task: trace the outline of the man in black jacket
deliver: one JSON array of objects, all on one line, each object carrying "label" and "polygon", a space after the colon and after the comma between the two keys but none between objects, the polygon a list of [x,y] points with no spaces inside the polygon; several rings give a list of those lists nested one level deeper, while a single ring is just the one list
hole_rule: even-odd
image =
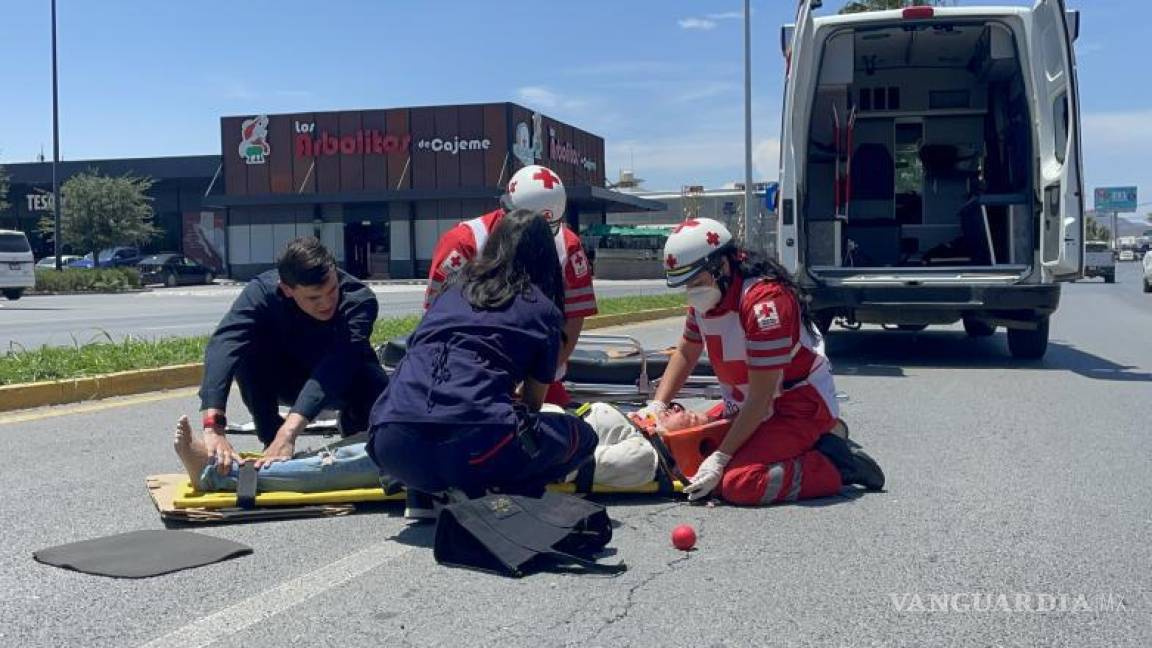
[{"label": "man in black jacket", "polygon": [[[240,459],[227,438],[225,411],[232,379],[236,380],[242,398],[253,417],[257,434],[266,447],[258,466],[292,457],[296,437],[324,408],[340,408],[342,432],[347,435],[367,429],[369,410],[387,384],[387,378],[369,343],[378,310],[376,297],[368,287],[337,267],[333,256],[316,238],[306,237],[291,242],[279,260],[278,267],[254,278],[241,293],[214,333],[206,348],[204,376],[200,391],[205,443],[223,468]],[[279,415],[279,403],[292,405],[287,419]]]}]

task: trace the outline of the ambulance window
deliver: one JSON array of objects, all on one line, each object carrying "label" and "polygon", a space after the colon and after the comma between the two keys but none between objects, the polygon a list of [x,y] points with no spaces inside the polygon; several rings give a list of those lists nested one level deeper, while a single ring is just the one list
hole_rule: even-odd
[{"label": "ambulance window", "polygon": [[1063,163],[1065,160],[1068,137],[1068,122],[1069,116],[1067,92],[1063,92],[1056,99],[1053,106],[1054,153],[1059,162]]}]

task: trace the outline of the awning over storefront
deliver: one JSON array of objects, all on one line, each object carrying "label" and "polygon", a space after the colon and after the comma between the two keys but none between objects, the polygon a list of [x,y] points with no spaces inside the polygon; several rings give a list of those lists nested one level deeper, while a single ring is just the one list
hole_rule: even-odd
[{"label": "awning over storefront", "polygon": [[[501,194],[501,190],[486,188],[472,189],[448,189],[321,193],[275,194],[239,196],[225,195],[210,195],[204,199],[207,206],[220,208],[289,205],[340,204],[432,201],[446,200],[497,199]],[[579,209],[591,211],[603,210],[608,213],[648,211],[659,211],[667,208],[664,203],[593,186],[579,186],[568,188],[568,199]]]}]

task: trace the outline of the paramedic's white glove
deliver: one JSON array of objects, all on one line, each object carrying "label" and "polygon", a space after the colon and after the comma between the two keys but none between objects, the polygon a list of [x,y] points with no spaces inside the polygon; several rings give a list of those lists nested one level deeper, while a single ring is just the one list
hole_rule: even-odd
[{"label": "paramedic's white glove", "polygon": [[554,382],[561,382],[566,374],[567,368],[567,363],[565,362],[560,364],[557,368],[554,378]]},{"label": "paramedic's white glove", "polygon": [[688,486],[683,489],[688,495],[689,501],[695,501],[704,498],[719,485],[725,468],[731,460],[731,456],[719,451],[713,451],[701,464],[698,470]]},{"label": "paramedic's white glove", "polygon": [[636,416],[641,419],[650,419],[655,420],[658,415],[668,410],[669,406],[668,403],[658,400],[649,400],[647,405],[635,412]]}]

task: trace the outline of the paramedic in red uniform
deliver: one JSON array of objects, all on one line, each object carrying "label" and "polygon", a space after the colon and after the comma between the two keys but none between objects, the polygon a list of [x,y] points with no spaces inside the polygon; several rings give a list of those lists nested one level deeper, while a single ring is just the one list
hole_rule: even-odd
[{"label": "paramedic in red uniform", "polygon": [[562,268],[565,293],[564,313],[566,341],[561,351],[556,381],[550,387],[546,402],[565,406],[569,399],[559,382],[564,373],[567,360],[577,343],[585,318],[598,312],[593,286],[591,266],[583,249],[579,236],[565,225],[566,190],[559,177],[547,167],[531,165],[518,170],[512,177],[501,201],[504,207],[456,225],[441,237],[434,251],[424,307],[425,311],[466,263],[476,257],[491,233],[507,212],[512,209],[526,209],[541,214],[548,222],[553,232],[556,249]]},{"label": "paramedic in red uniform", "polygon": [[831,431],[837,424],[838,408],[829,363],[823,352],[823,340],[813,326],[796,287],[787,271],[771,260],[750,261],[747,253],[737,248],[728,229],[718,221],[702,218],[683,222],[671,232],[664,251],[667,285],[686,288],[690,307],[683,335],[653,399],[643,413],[657,413],[667,408],[706,348],[724,397],[724,417],[732,419],[731,427],[717,449],[706,457],[685,491],[695,501],[714,491],[730,503],[742,505],[770,504],[837,494],[847,483],[879,490],[885,478],[875,461]]}]

